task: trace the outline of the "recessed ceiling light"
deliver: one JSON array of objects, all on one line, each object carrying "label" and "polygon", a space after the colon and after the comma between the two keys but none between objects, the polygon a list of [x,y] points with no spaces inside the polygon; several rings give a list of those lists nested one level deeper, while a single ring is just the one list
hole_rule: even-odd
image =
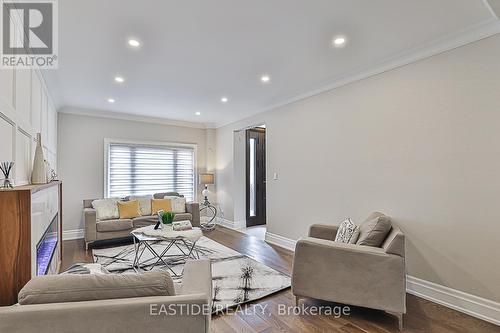
[{"label": "recessed ceiling light", "polygon": [[115,103],[115,99],[111,98],[109,98],[106,100],[110,103]]},{"label": "recessed ceiling light", "polygon": [[226,97],[222,97],[221,100],[221,102],[226,103],[230,100]]},{"label": "recessed ceiling light", "polygon": [[338,36],[333,39],[333,45],[336,47],[340,47],[344,46],[346,42],[346,38],[342,36]]},{"label": "recessed ceiling light", "polygon": [[196,115],[199,116],[201,115],[201,112],[195,112]]},{"label": "recessed ceiling light", "polygon": [[134,39],[129,39],[128,42],[129,45],[136,48],[140,46],[141,44],[138,40]]},{"label": "recessed ceiling light", "polygon": [[270,76],[268,75],[262,75],[260,79],[261,79],[261,82],[265,83],[269,83],[270,81]]},{"label": "recessed ceiling light", "polygon": [[116,76],[114,79],[115,81],[119,83],[123,83],[124,82],[124,78],[120,76]]}]

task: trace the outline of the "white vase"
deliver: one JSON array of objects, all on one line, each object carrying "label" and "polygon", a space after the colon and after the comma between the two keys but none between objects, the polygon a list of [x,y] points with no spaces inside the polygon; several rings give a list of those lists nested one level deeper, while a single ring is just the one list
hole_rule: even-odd
[{"label": "white vase", "polygon": [[37,133],[37,144],[35,152],[33,168],[31,180],[32,184],[43,184],[47,183],[46,167],[43,154],[43,150],[41,140],[41,133]]}]

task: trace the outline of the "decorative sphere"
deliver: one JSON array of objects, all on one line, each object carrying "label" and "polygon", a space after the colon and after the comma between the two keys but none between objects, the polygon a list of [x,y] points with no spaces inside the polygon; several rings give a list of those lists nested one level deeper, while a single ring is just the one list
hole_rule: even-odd
[{"label": "decorative sphere", "polygon": [[208,189],[204,189],[202,192],[202,195],[206,197],[206,195],[207,197],[209,193]]}]

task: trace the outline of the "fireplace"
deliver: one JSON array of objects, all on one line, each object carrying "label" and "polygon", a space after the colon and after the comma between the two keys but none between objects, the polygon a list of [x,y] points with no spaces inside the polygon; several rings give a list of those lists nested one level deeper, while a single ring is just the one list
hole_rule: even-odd
[{"label": "fireplace", "polygon": [[48,273],[51,262],[57,249],[58,244],[59,240],[58,238],[59,218],[58,214],[56,214],[40,240],[37,245],[36,250],[36,275],[45,275]]}]

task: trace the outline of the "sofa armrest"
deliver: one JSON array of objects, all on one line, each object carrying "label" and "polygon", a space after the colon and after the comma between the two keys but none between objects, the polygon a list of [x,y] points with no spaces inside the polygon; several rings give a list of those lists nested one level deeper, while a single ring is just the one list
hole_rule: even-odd
[{"label": "sofa armrest", "polygon": [[212,280],[211,263],[209,259],[204,259],[200,260],[188,260],[184,267],[183,275],[182,284],[180,288],[180,294],[184,295],[189,294],[205,294],[209,302],[211,302],[212,296]]},{"label": "sofa armrest", "polygon": [[292,291],[294,295],[316,298],[325,300],[401,313],[405,313],[405,291],[406,283],[404,258],[397,255],[388,254],[381,248],[342,243],[307,237],[299,240],[296,245],[293,264],[292,281]]},{"label": "sofa armrest", "polygon": [[199,203],[195,202],[188,202],[190,203],[186,203],[186,211],[187,213],[191,213],[192,217],[192,222],[191,220],[192,226],[199,227],[200,225],[200,208]]},{"label": "sofa armrest", "polygon": [[405,237],[401,230],[397,227],[393,227],[390,232],[386,239],[382,245],[382,247],[386,253],[398,255],[405,258]]},{"label": "sofa armrest", "polygon": [[92,208],[84,208],[83,213],[84,224],[85,232],[85,242],[89,243],[95,241],[97,238],[96,234],[97,232],[96,225],[97,223],[96,210]]},{"label": "sofa armrest", "polygon": [[0,307],[0,332],[6,332],[27,333],[35,331],[39,333],[66,332],[70,331],[74,333],[101,332],[146,332],[150,333],[209,332],[209,326],[211,307],[207,304],[205,294],[193,294],[191,295],[167,296],[158,296],[90,301],[28,305],[17,305],[6,307]]},{"label": "sofa armrest", "polygon": [[327,240],[334,240],[336,236],[338,228],[340,228],[336,225],[326,224],[314,224],[310,226],[308,236],[310,237],[322,239]]}]

